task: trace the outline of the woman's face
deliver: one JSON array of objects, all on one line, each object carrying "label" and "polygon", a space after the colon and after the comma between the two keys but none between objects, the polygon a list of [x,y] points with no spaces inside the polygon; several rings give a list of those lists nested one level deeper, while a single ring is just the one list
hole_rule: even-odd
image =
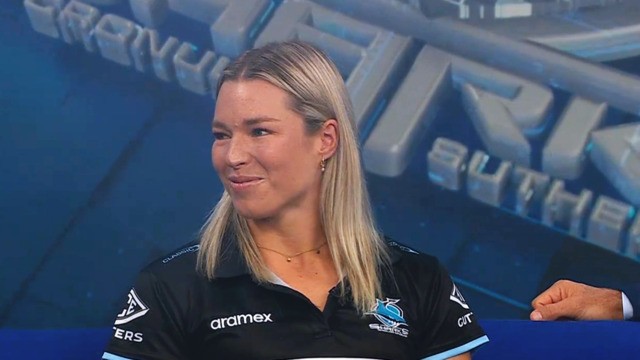
[{"label": "woman's face", "polygon": [[313,135],[306,135],[303,118],[290,109],[290,96],[283,90],[263,80],[226,81],[220,89],[217,99],[212,127],[215,139],[212,148],[212,158],[213,164],[238,213],[246,218],[256,220],[275,218],[294,211],[318,209],[321,177],[320,162],[324,151],[323,130]]}]

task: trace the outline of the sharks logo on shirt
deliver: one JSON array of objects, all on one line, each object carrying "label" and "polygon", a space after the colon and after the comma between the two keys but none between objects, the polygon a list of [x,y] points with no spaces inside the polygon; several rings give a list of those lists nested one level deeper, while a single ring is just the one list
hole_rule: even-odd
[{"label": "sharks logo on shirt", "polygon": [[372,315],[382,324],[369,324],[370,329],[373,329],[382,332],[390,333],[396,335],[407,337],[410,331],[404,327],[408,326],[404,318],[402,309],[397,304],[401,299],[392,299],[388,298],[383,301],[379,299],[376,299],[376,303],[370,312],[367,312],[366,315]]}]

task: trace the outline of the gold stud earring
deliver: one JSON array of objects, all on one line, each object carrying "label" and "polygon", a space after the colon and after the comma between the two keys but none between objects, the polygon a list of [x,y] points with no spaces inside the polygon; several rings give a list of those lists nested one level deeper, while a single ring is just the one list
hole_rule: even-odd
[{"label": "gold stud earring", "polygon": [[326,165],[324,157],[323,156],[320,163],[321,171],[321,172],[325,172],[326,167],[324,166]]}]

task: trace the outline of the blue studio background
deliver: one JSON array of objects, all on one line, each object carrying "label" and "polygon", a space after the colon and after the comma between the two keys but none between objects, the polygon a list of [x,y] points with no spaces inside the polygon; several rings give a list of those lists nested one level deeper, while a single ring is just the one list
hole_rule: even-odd
[{"label": "blue studio background", "polygon": [[[438,138],[452,139],[473,151],[483,151],[492,156],[483,172],[495,172],[502,157],[487,135],[484,119],[471,113],[462,89],[464,83],[476,81],[477,88],[516,101],[519,91],[500,90],[513,85],[480,79],[484,68],[475,68],[464,61],[484,64],[503,74],[511,74],[543,88],[554,99],[535,126],[523,135],[530,144],[530,163],[520,165],[545,175],[544,150],[573,96],[583,96],[607,105],[609,110],[593,130],[638,124],[640,97],[625,102],[600,83],[582,87],[550,75],[557,56],[565,56],[579,70],[598,63],[604,80],[614,71],[632,86],[640,82],[640,34],[631,32],[640,17],[640,6],[634,1],[573,2],[572,8],[565,8],[562,1],[529,1],[529,13],[488,1],[469,1],[466,15],[447,1],[255,1],[261,8],[243,45],[248,47],[270,31],[281,14],[293,5],[312,7],[309,25],[342,41],[315,39],[337,62],[347,81],[354,72],[366,79],[362,88],[351,86],[352,96],[370,99],[359,114],[362,143],[385,138],[384,127],[406,85],[427,93],[428,83],[410,84],[424,73],[410,70],[430,45],[457,57],[451,64],[451,84],[444,94],[419,112],[415,138],[399,161],[406,164],[397,175],[367,167],[367,180],[380,228],[389,236],[441,259],[480,319],[528,319],[531,299],[558,279],[568,278],[600,286],[614,287],[640,280],[640,264],[635,241],[640,242],[639,189],[640,143],[635,134],[618,142],[628,144],[627,167],[603,171],[605,161],[589,155],[578,175],[564,178],[568,190],[576,195],[586,188],[593,193],[592,210],[598,197],[606,196],[626,211],[617,228],[604,220],[590,227],[593,216],[586,212],[580,234],[570,234],[567,224],[549,226],[542,224],[543,193],[559,175],[549,172],[550,179],[536,194],[529,213],[517,212],[518,179],[510,177],[504,199],[497,205],[480,201],[463,189],[451,191],[429,175],[427,156]],[[200,94],[176,75],[169,81],[160,80],[148,65],[143,72],[87,50],[80,41],[66,42],[34,30],[34,17],[26,11],[27,3],[62,14],[67,0],[3,0],[0,5],[0,326],[21,339],[36,330],[55,329],[95,329],[82,334],[100,347],[112,324],[136,275],[143,266],[194,238],[223,190],[210,161],[210,123],[215,103],[208,86]],[[86,1],[78,2],[159,31],[162,40],[172,36],[192,45],[196,63],[206,50],[216,51],[216,59],[233,58],[237,51],[224,41],[225,32],[212,34],[211,27],[231,2],[210,0],[216,16],[195,19],[185,4],[157,1],[167,5],[161,20],[134,11],[141,1]],[[464,25],[495,35],[483,37],[485,49],[458,48],[469,39]],[[382,59],[396,62],[388,78],[379,77],[377,68],[386,66]],[[522,51],[532,51],[531,63],[520,58],[516,44],[526,44]],[[404,46],[398,54],[382,40],[386,36]],[[431,38],[431,31],[458,28],[462,31]],[[527,72],[532,67],[542,68],[538,75]],[[206,8],[207,0],[192,3]]]}]

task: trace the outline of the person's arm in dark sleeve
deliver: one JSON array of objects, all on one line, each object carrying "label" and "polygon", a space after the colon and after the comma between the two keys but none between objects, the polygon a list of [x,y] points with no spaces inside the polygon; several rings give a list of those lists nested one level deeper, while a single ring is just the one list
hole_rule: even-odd
[{"label": "person's arm in dark sleeve", "polygon": [[469,306],[443,266],[439,265],[433,288],[427,298],[426,308],[427,310],[425,322],[426,328],[420,351],[421,358],[430,360],[453,359],[469,359],[472,350],[489,341]]},{"label": "person's arm in dark sleeve", "polygon": [[169,289],[150,272],[144,271],[139,274],[134,286],[128,293],[121,311],[117,316],[113,328],[113,335],[107,345],[103,356],[104,360],[166,360],[189,359],[185,352],[186,346],[186,336],[183,330],[183,315]]}]

